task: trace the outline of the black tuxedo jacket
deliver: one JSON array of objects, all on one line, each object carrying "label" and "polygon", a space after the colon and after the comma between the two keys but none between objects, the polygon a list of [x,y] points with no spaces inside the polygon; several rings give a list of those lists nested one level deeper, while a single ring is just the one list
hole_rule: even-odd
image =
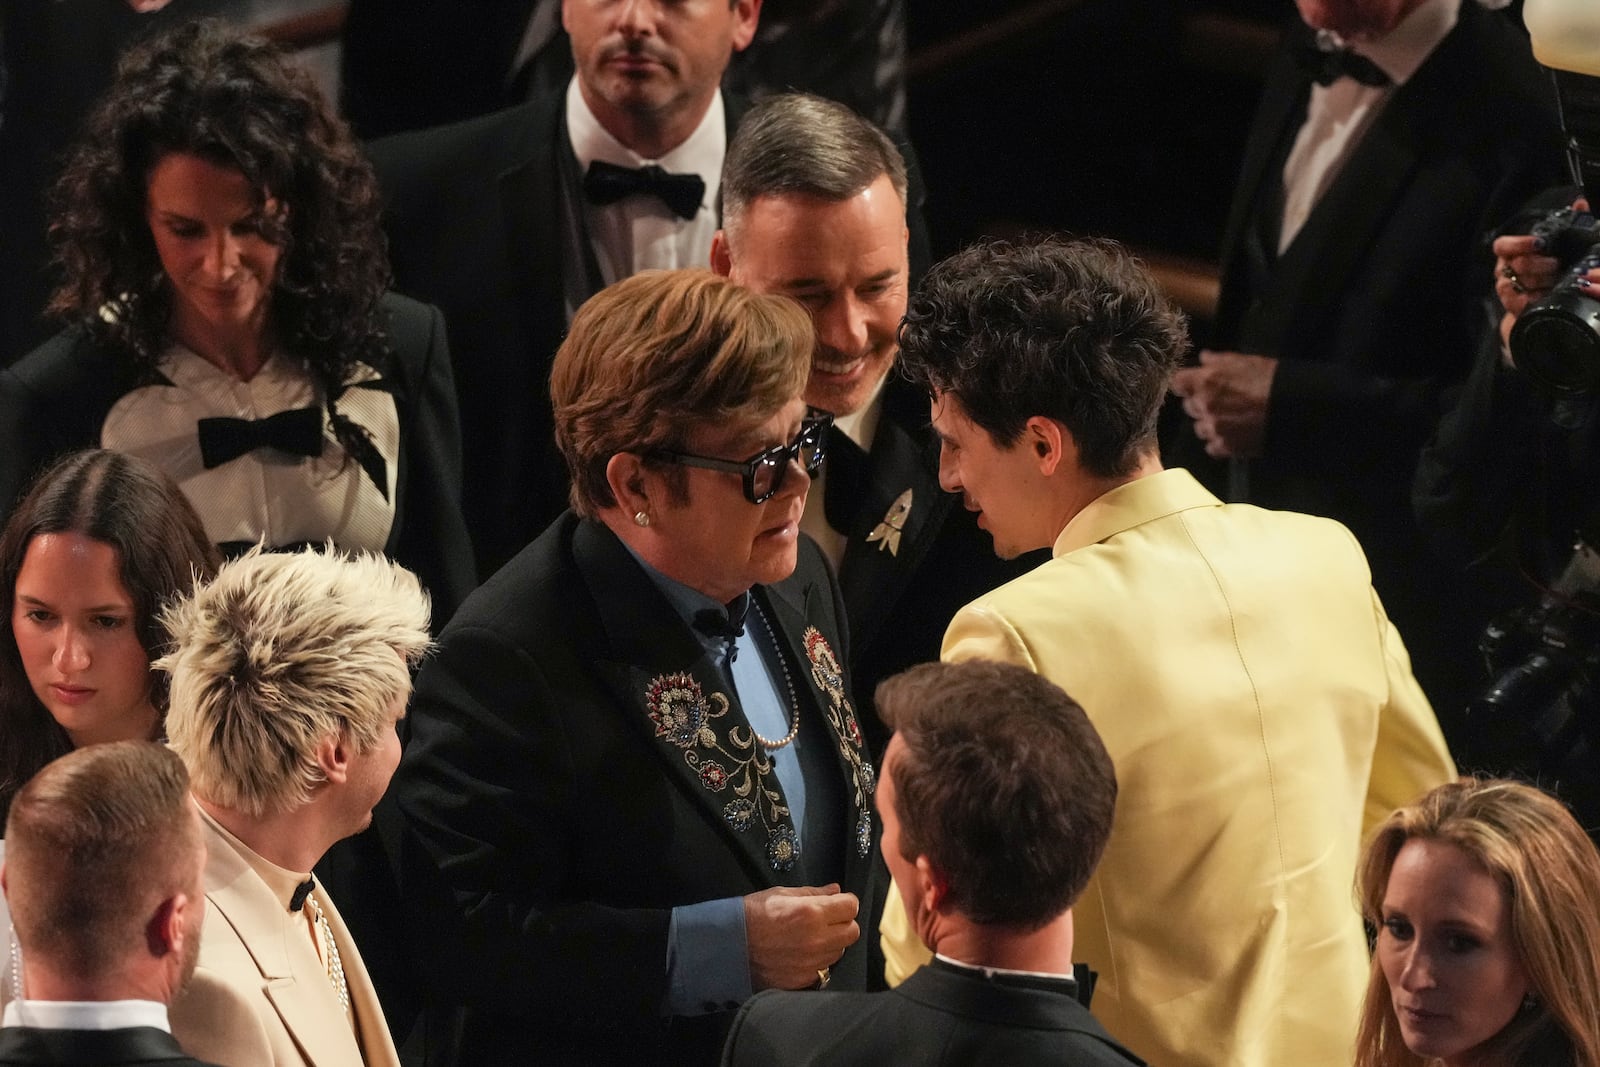
[{"label": "black tuxedo jacket", "polygon": [[109,1030],[62,1030],[25,1027],[0,1027],[0,1067],[133,1067],[158,1064],[174,1067],[213,1067],[185,1054],[171,1034],[153,1027],[137,1027]]},{"label": "black tuxedo jacket", "polygon": [[[1394,91],[1282,257],[1265,248],[1259,218],[1281,184],[1281,167],[1303,118],[1311,84],[1285,46],[1271,65],[1247,146],[1224,239],[1222,288],[1210,346],[1280,358],[1269,401],[1263,457],[1249,462],[1248,502],[1336,518],[1356,533],[1373,567],[1374,583],[1409,644],[1425,641],[1444,594],[1409,512],[1409,486],[1417,457],[1442,411],[1441,391],[1464,378],[1484,324],[1479,298],[1494,261],[1484,235],[1562,172],[1562,143],[1550,80],[1532,59],[1527,40],[1510,19],[1466,0],[1454,28],[1406,83]],[[1167,461],[1190,468],[1213,490],[1228,499],[1226,466],[1205,456],[1186,416],[1168,437]],[[1428,649],[1415,648],[1419,676],[1438,703],[1442,682]],[[1297,18],[1287,34],[1286,46],[1311,33]]]},{"label": "black tuxedo jacket", "polygon": [[[881,757],[888,735],[875,714],[873,696],[879,681],[914,664],[938,660],[945,628],[958,610],[977,597],[1022,574],[1048,558],[1048,550],[1007,561],[994,556],[992,538],[977,526],[975,515],[964,508],[958,495],[941,490],[938,480],[939,444],[929,425],[929,402],[926,392],[892,372],[883,392],[883,408],[869,457],[869,466],[840,561],[839,578],[850,628],[855,689],[873,750]],[[911,493],[911,507],[893,553],[884,539],[868,540],[906,492]]]},{"label": "black tuxedo jacket", "polygon": [[[441,307],[448,324],[462,419],[465,463],[464,504],[482,578],[494,573],[568,506],[568,475],[555,445],[549,386],[550,365],[567,328],[566,277],[580,266],[563,262],[562,166],[576,166],[564,133],[565,86],[525,104],[477,119],[377,140],[368,148],[386,200],[386,224],[396,288]],[[929,262],[928,239],[920,208],[924,189],[914,153],[902,142],[908,165],[908,221],[913,282]],[[740,97],[723,94],[729,138],[747,107]]]},{"label": "black tuxedo jacket", "polygon": [[861,938],[832,970],[835,985],[865,989],[879,894],[870,759],[847,695],[842,606],[821,553],[804,537],[793,577],[753,591],[779,636],[802,707],[799,744],[820,745],[840,774],[843,855],[813,857],[789,870],[778,870],[767,849],[783,825],[781,787],[758,771],[742,711],[696,637],[619,540],[600,523],[566,514],[467,600],[420,674],[410,717],[412,734],[391,791],[407,824],[404,885],[434,988],[428,1013],[428,1063],[483,1065],[586,1062],[714,1063],[731,1010],[662,1019],[671,908],[786,885],[836,880],[862,898]]},{"label": "black tuxedo jacket", "polygon": [[[470,544],[460,506],[461,464],[458,422],[443,320],[437,310],[391,293],[381,298],[391,356],[388,365],[374,368],[395,398],[401,433],[395,516],[385,553],[418,574],[432,596],[435,627],[441,626],[476,583]],[[118,399],[141,384],[121,355],[97,345],[82,327],[73,325],[0,374],[0,508],[8,513],[30,482],[48,463],[69,450],[98,446],[104,419]]]},{"label": "black tuxedo jacket", "polygon": [[882,1067],[886,1064],[1017,1067],[1035,1064],[1062,1067],[1126,1067],[1144,1062],[1115,1042],[1064,984],[1060,990],[995,981],[936,960],[890,992],[799,994],[769,991],[752,998],[736,1016],[724,1053],[723,1067],[851,1067]]}]

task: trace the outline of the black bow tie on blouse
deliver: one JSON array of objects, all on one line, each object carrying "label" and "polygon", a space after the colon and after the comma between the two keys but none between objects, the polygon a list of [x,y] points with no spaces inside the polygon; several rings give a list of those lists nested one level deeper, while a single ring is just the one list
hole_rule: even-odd
[{"label": "black bow tie on blouse", "polygon": [[1364,85],[1372,87],[1384,87],[1391,84],[1391,78],[1370,59],[1347,48],[1324,49],[1313,42],[1295,48],[1295,58],[1303,72],[1324,87],[1331,85],[1341,77],[1349,77]]},{"label": "black bow tie on blouse", "polygon": [[635,169],[597,160],[591,163],[583,179],[584,194],[591,202],[602,206],[611,204],[631,195],[641,194],[655,196],[683,220],[693,219],[698,212],[705,193],[705,182],[696,174],[672,174],[653,164]]},{"label": "black bow tie on blouse", "polygon": [[261,420],[215,417],[198,419],[198,435],[203,464],[209,470],[260,448],[269,447],[300,456],[317,457],[323,452],[323,409],[318,406],[283,411]]}]

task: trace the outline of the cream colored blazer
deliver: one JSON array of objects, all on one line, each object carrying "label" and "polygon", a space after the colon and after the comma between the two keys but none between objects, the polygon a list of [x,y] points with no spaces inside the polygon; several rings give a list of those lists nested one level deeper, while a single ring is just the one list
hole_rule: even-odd
[{"label": "cream colored blazer", "polygon": [[331,927],[344,969],[360,1041],[343,1013],[316,950],[302,923],[289,921],[286,908],[224,833],[206,818],[205,838],[208,854],[205,876],[207,905],[198,964],[192,980],[171,1006],[171,1027],[181,1047],[192,1056],[227,1067],[399,1067],[397,1054],[362,958],[335,906],[319,886],[314,892]]}]

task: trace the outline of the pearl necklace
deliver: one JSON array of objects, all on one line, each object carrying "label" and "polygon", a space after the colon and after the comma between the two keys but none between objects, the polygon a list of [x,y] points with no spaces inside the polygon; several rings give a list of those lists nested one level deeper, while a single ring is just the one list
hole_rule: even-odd
[{"label": "pearl necklace", "polygon": [[800,726],[800,711],[795,689],[786,657],[778,640],[774,629],[757,603],[752,598],[751,607],[761,619],[782,672],[789,699],[791,720],[789,730],[783,738],[776,740],[770,740],[764,737],[751,726],[751,732],[755,740],[765,748],[769,754],[788,746],[795,740]]}]

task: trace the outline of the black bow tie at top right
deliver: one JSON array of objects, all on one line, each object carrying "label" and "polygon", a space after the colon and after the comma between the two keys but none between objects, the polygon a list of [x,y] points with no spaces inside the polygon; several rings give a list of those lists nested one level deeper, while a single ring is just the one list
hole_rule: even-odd
[{"label": "black bow tie at top right", "polygon": [[1296,48],[1295,57],[1302,70],[1319,84],[1326,87],[1343,77],[1351,78],[1363,85],[1374,87],[1386,87],[1393,83],[1388,75],[1370,59],[1347,48],[1331,46],[1329,42],[1306,43]]}]

